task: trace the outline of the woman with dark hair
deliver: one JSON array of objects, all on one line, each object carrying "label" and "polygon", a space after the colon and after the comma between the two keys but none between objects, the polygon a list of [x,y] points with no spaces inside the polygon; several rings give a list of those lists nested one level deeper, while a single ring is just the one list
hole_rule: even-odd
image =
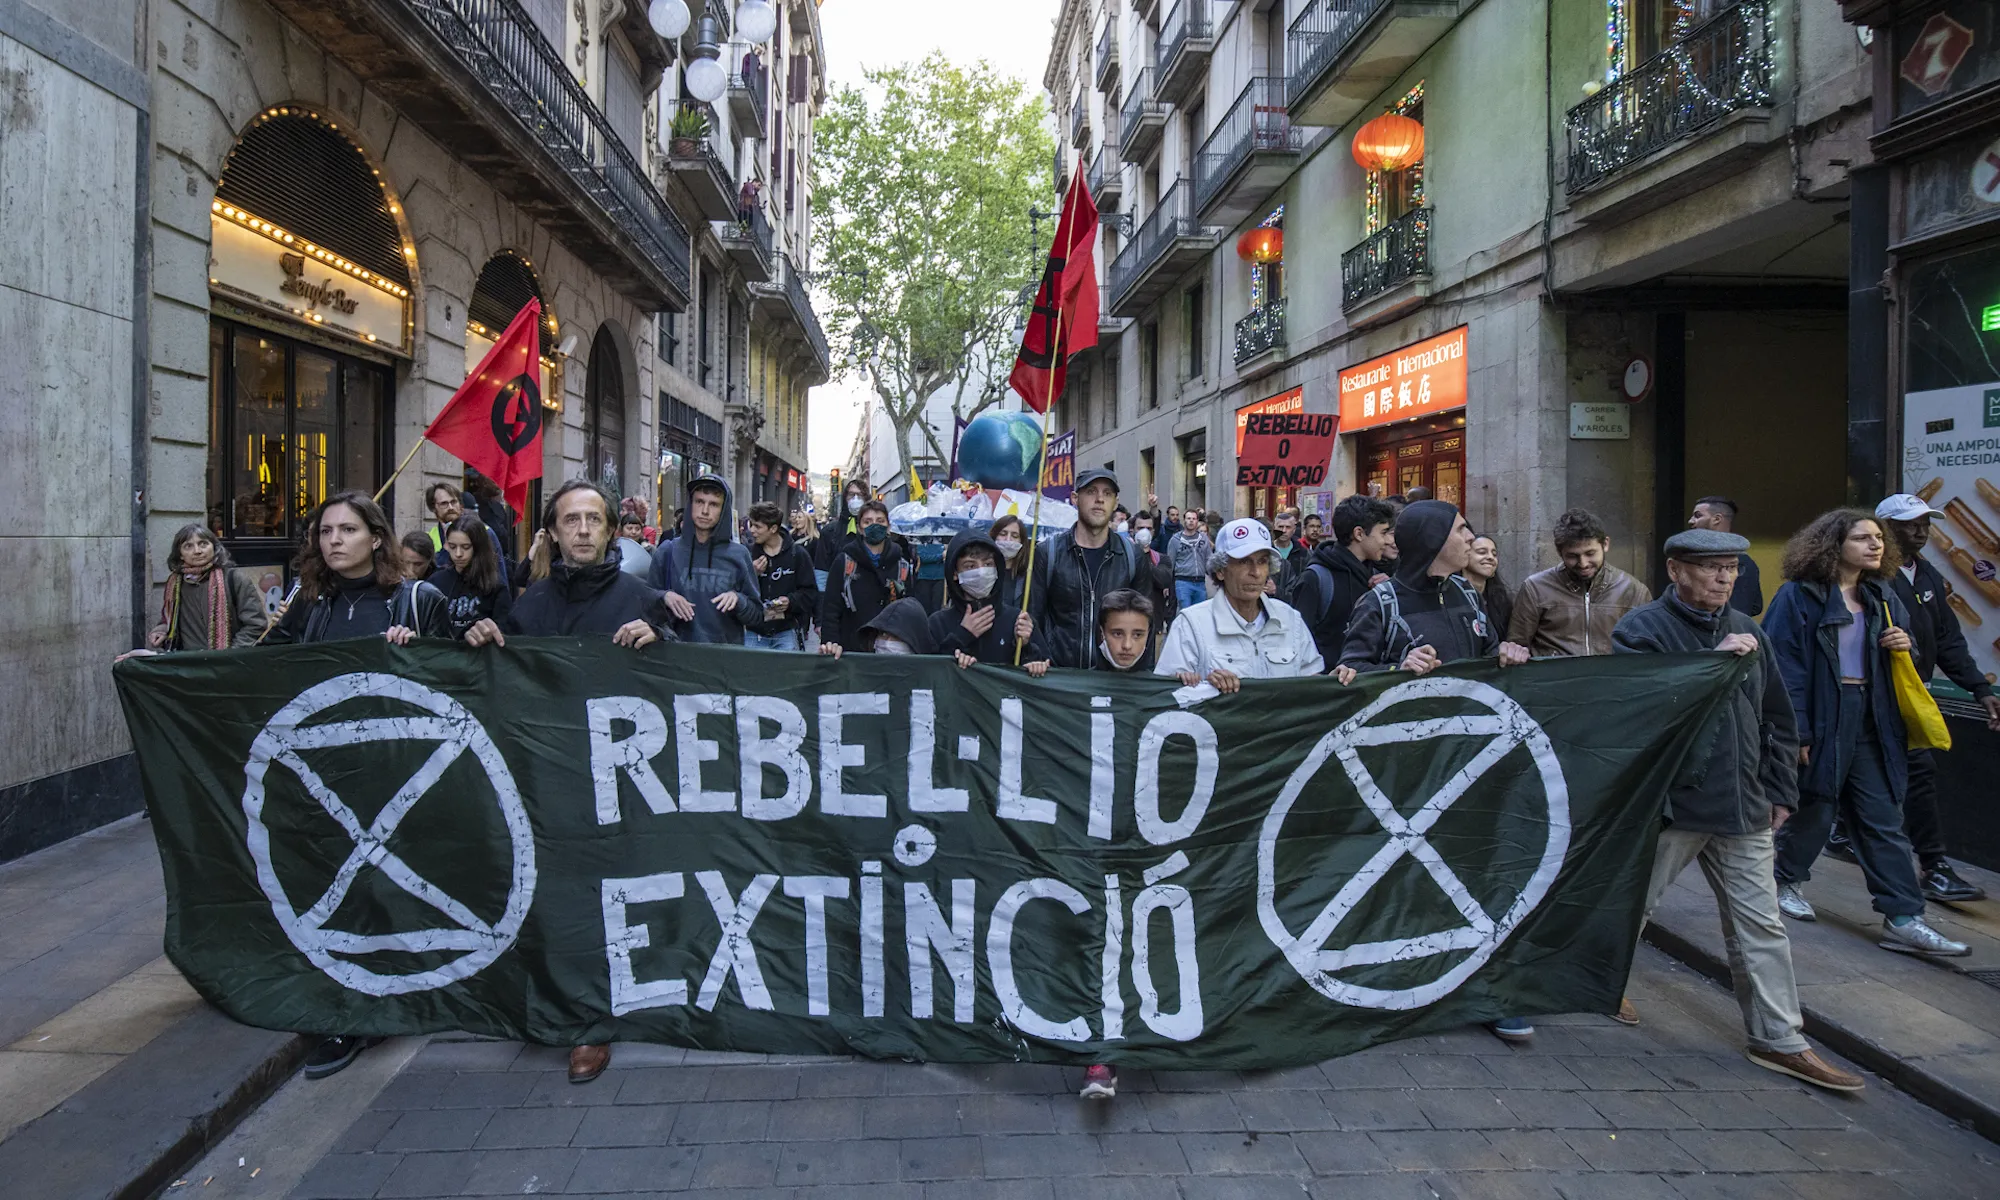
[{"label": "woman with dark hair", "polygon": [[167,561],[169,576],[165,585],[160,623],[152,628],[146,639],[147,648],[159,651],[218,649],[255,644],[264,633],[270,619],[263,598],[253,581],[235,574],[231,557],[211,529],[197,522],[181,527],[173,537]]},{"label": "woman with dark hair", "polygon": [[402,536],[400,544],[399,557],[402,578],[409,580],[427,580],[436,568],[434,552],[429,533],[421,531],[413,531]]},{"label": "woman with dark hair", "polygon": [[1775,872],[1780,911],[1794,920],[1813,921],[1817,916],[1800,891],[1825,843],[1837,810],[1845,819],[1876,910],[1884,916],[1880,946],[1901,952],[1932,956],[1963,956],[1970,948],[1928,927],[1912,849],[1903,828],[1902,804],[1907,784],[1906,729],[1891,685],[1890,654],[1911,650],[1903,604],[1886,582],[1899,568],[1899,554],[1872,513],[1845,508],[1823,514],[1790,540],[1783,556],[1784,583],[1762,622],[1798,720],[1800,808],[1775,833]]},{"label": "woman with dark hair", "polygon": [[453,523],[444,536],[444,548],[450,564],[436,571],[428,580],[446,599],[453,635],[463,640],[466,630],[482,618],[503,619],[512,609],[514,597],[503,563],[495,551],[486,526],[479,517],[466,514]]},{"label": "woman with dark hair", "polygon": [[1000,598],[1016,609],[1021,608],[1027,560],[1022,554],[1027,540],[1025,525],[1018,516],[1010,514],[993,520],[986,536],[993,541],[1003,557],[1005,593]]},{"label": "woman with dark hair", "polygon": [[1483,609],[1494,628],[1503,632],[1507,629],[1513,609],[1513,600],[1509,590],[1500,576],[1496,540],[1488,535],[1477,535],[1473,541],[1471,559],[1462,575],[1474,593],[1480,597]]}]

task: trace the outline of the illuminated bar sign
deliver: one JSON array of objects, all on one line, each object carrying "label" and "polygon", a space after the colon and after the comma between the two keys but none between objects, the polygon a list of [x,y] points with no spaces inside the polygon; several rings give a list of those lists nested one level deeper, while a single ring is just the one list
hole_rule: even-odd
[{"label": "illuminated bar sign", "polygon": [[209,282],[213,291],[362,343],[400,352],[408,352],[409,289],[364,269],[339,255],[219,200],[212,204]]},{"label": "illuminated bar sign", "polygon": [[1468,390],[1466,356],[1467,327],[1462,327],[1339,371],[1340,430],[1346,432],[1452,411],[1466,406]]}]

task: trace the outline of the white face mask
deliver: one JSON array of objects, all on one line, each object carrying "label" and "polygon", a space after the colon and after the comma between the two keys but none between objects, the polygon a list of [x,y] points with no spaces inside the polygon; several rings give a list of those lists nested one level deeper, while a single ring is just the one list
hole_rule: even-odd
[{"label": "white face mask", "polygon": [[896,638],[883,634],[878,634],[873,644],[873,652],[877,654],[904,655],[910,655],[914,653],[913,649],[907,644]]},{"label": "white face mask", "polygon": [[1098,645],[1098,652],[1104,661],[1114,669],[1123,671],[1135,669],[1143,657],[1143,653],[1128,667],[1119,667],[1117,658],[1104,640],[1100,638]]},{"label": "white face mask", "polygon": [[1148,549],[1152,541],[1153,534],[1151,529],[1141,529],[1132,534],[1135,544],[1141,549]]},{"label": "white face mask", "polygon": [[1128,532],[1128,522],[1121,520],[1114,523],[1115,533],[1124,534]]},{"label": "white face mask", "polygon": [[1010,560],[1021,550],[1021,542],[1017,540],[1004,539],[996,539],[996,544],[1004,556]]},{"label": "white face mask", "polygon": [[957,580],[963,590],[974,599],[983,599],[991,592],[997,583],[998,571],[996,567],[981,567],[964,570],[958,573]]},{"label": "white face mask", "polygon": [[852,497],[847,500],[846,504],[847,510],[851,516],[858,516],[864,502],[860,497]]}]

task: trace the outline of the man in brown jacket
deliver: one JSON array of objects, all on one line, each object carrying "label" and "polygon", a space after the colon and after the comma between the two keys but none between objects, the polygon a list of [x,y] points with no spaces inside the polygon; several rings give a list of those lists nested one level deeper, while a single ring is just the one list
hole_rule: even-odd
[{"label": "man in brown jacket", "polygon": [[1652,601],[1650,590],[1623,571],[1605,562],[1610,540],[1601,521],[1585,509],[1569,509],[1558,518],[1553,537],[1563,564],[1529,576],[1518,591],[1505,640],[1527,647],[1535,657],[1584,656],[1612,653],[1611,631],[1627,613]]}]

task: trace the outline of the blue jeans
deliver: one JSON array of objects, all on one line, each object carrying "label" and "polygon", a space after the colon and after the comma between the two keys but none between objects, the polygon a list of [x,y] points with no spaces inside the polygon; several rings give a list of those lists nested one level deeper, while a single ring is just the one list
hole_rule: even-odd
[{"label": "blue jeans", "polygon": [[800,649],[799,635],[797,629],[788,629],[776,634],[760,634],[746,629],[743,634],[743,646],[750,648],[783,651],[796,651]]},{"label": "blue jeans", "polygon": [[1869,685],[1842,685],[1835,739],[1823,739],[1814,752],[1836,754],[1837,798],[1800,796],[1801,808],[1776,834],[1776,877],[1780,883],[1805,883],[1810,877],[1810,868],[1826,845],[1836,813],[1845,817],[1851,841],[1873,899],[1873,908],[1886,917],[1921,915],[1925,909],[1900,805],[1894,800],[1868,698]]},{"label": "blue jeans", "polygon": [[1197,579],[1186,579],[1176,577],[1175,590],[1178,610],[1184,611],[1193,606],[1205,602],[1207,595],[1204,581]]}]

